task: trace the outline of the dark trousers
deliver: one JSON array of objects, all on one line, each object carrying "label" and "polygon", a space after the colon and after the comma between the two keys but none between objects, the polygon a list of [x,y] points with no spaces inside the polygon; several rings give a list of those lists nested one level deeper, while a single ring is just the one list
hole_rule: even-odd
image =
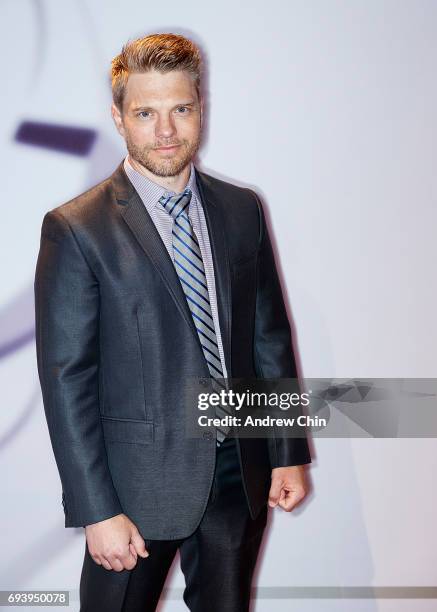
[{"label": "dark trousers", "polygon": [[155,611],[167,575],[178,548],[180,553],[181,569],[185,577],[184,601],[191,612],[245,612],[249,610],[251,581],[267,519],[267,503],[255,520],[251,519],[244,491],[234,438],[227,438],[217,450],[216,470],[206,510],[198,527],[190,536],[184,539],[168,541],[160,540],[146,540],[146,547],[150,555],[144,559],[139,557],[133,570],[110,571],[94,562],[85,543],[85,554],[80,583],[80,612],[150,612]]}]

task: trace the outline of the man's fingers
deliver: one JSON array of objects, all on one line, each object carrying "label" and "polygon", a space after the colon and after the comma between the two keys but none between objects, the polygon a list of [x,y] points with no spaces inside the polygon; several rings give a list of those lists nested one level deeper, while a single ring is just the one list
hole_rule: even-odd
[{"label": "man's fingers", "polygon": [[100,565],[102,565],[105,569],[110,570],[112,570],[112,567],[108,560],[102,556],[99,557],[99,562],[95,561]]},{"label": "man's fingers", "polygon": [[121,560],[122,563],[124,568],[130,570],[134,568],[137,562],[137,555],[131,552],[130,547],[129,545],[128,550],[128,552]]},{"label": "man's fingers", "polygon": [[89,553],[95,563],[98,565],[103,565],[102,561],[99,555]]},{"label": "man's fingers", "polygon": [[117,558],[113,558],[110,563],[111,563],[112,569],[117,572],[119,572],[123,570],[124,568],[123,563]]},{"label": "man's fingers", "polygon": [[123,553],[116,554],[116,557],[121,564],[122,568],[130,570],[134,568],[137,562],[137,554],[132,552],[130,548],[130,544],[128,544],[123,552]]},{"label": "man's fingers", "polygon": [[138,555],[145,557],[150,556],[145,547],[145,542],[135,525],[125,515],[121,514],[114,517],[86,527],[87,546],[94,561],[108,570],[120,571],[133,569],[137,565]]},{"label": "man's fingers", "polygon": [[144,558],[148,557],[149,556],[149,552],[147,551],[145,546],[145,542],[138,530],[134,530],[131,536],[131,543],[133,546],[137,554]]},{"label": "man's fingers", "polygon": [[283,483],[282,479],[278,478],[273,478],[271,484],[269,495],[269,500],[268,502],[270,507],[274,507],[278,504],[281,494]]},{"label": "man's fingers", "polygon": [[305,491],[302,487],[298,489],[294,489],[290,491],[284,490],[284,494],[283,498],[279,502],[279,506],[288,512],[292,510],[305,496]]},{"label": "man's fingers", "polygon": [[121,571],[124,569],[133,569],[137,562],[137,555],[135,549],[131,550],[129,545],[126,555],[122,555],[114,553],[107,553],[106,556],[102,555],[93,555],[92,557],[95,563],[102,566],[108,570]]},{"label": "man's fingers", "polygon": [[100,555],[95,554],[90,552],[90,555],[94,562],[99,565],[102,565],[102,562],[99,556]]},{"label": "man's fingers", "polygon": [[269,506],[274,507],[279,506],[286,511],[291,511],[304,497],[306,493],[304,487],[300,486],[295,486],[290,490],[281,478],[276,480],[272,480],[272,482],[269,494]]},{"label": "man's fingers", "polygon": [[113,553],[105,557],[105,559],[109,562],[111,567],[113,570],[118,572],[123,570],[124,569],[124,561],[123,557],[118,555],[118,554]]},{"label": "man's fingers", "polygon": [[133,555],[130,550],[129,545],[127,545],[124,551],[123,551],[118,548],[112,551],[107,551],[100,556],[102,563],[106,569],[111,569],[118,572],[124,569],[133,569],[136,564],[136,556]]},{"label": "man's fingers", "polygon": [[294,492],[292,492],[287,495],[279,502],[279,506],[283,509],[288,512],[291,511],[300,500],[300,497]]}]

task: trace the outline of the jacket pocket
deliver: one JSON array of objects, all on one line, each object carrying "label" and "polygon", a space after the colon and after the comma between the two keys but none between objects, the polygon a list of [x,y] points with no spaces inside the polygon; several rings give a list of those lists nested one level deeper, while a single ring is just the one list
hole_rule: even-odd
[{"label": "jacket pocket", "polygon": [[154,427],[152,421],[101,416],[101,420],[102,424],[105,441],[110,442],[138,444],[149,444],[153,442],[154,434]]}]

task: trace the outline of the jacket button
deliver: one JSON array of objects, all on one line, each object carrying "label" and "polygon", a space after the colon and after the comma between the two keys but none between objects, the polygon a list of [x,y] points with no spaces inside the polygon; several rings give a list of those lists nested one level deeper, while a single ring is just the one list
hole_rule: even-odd
[{"label": "jacket button", "polygon": [[199,378],[199,382],[202,386],[206,386],[207,385],[207,381],[205,379],[201,378],[200,380]]},{"label": "jacket button", "polygon": [[203,438],[206,439],[210,440],[214,437],[213,436],[212,432],[208,431],[203,433]]}]

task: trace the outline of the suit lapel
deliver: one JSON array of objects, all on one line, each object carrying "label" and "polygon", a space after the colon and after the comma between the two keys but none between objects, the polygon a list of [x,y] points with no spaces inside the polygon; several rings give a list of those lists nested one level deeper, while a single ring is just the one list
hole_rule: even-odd
[{"label": "suit lapel", "polygon": [[218,314],[223,348],[228,376],[231,377],[231,280],[227,238],[225,231],[225,225],[222,206],[220,204],[220,196],[213,189],[209,177],[196,169],[196,181],[202,201],[209,237],[213,260]]},{"label": "suit lapel", "polygon": [[[121,215],[145,253],[155,266],[170,294],[186,322],[191,329],[200,346],[200,342],[183,289],[173,263],[155,225],[145,207],[140,197],[124,171],[122,161],[111,177],[112,184],[118,203],[122,205],[121,210]],[[201,173],[196,169],[196,181],[202,201],[211,247],[214,268],[216,289],[218,314],[226,365],[229,377],[231,372],[230,351],[230,328],[231,308],[230,279],[229,262],[223,218],[217,195],[212,190],[208,176]]]}]

